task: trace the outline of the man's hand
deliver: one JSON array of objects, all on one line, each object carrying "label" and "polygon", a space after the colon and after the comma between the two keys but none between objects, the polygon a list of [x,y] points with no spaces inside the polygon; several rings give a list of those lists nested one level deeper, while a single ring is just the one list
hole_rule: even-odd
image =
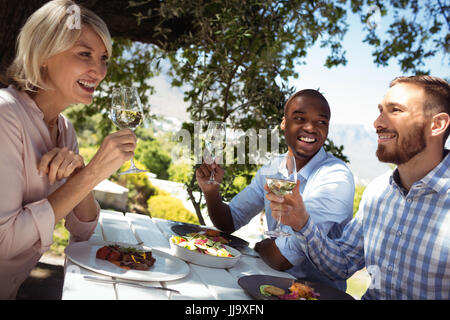
[{"label": "man's hand", "polygon": [[264,188],[267,192],[266,197],[270,202],[270,207],[272,211],[272,215],[274,219],[278,220],[279,217],[281,217],[281,223],[285,225],[291,226],[293,230],[298,231],[302,229],[308,220],[309,216],[304,205],[302,198],[299,192],[300,181],[297,181],[297,183],[293,190],[291,194],[286,195],[283,197],[278,196],[271,192],[266,183]]},{"label": "man's hand", "polygon": [[209,216],[215,227],[227,233],[231,233],[235,231],[234,225],[230,209],[228,204],[224,203],[220,195],[219,184],[208,184],[212,170],[215,170],[215,181],[221,183],[224,176],[224,171],[220,166],[213,162],[211,165],[204,163],[196,170],[196,179],[205,197],[206,204],[208,209]]},{"label": "man's hand", "polygon": [[204,162],[196,171],[196,178],[199,186],[203,192],[203,193],[207,194],[211,191],[217,191],[219,184],[208,184],[211,174],[214,169],[215,173],[215,177],[214,178],[216,182],[221,183],[223,179],[224,175],[224,170],[219,165],[214,162],[210,165]]},{"label": "man's hand", "polygon": [[292,264],[282,255],[274,240],[270,239],[265,239],[255,244],[255,249],[259,254],[264,261],[275,270],[283,271],[291,268]]},{"label": "man's hand", "polygon": [[43,155],[38,165],[38,171],[41,176],[48,174],[48,178],[51,185],[58,180],[69,177],[80,169],[84,167],[84,161],[82,157],[65,147],[63,148],[55,148]]}]

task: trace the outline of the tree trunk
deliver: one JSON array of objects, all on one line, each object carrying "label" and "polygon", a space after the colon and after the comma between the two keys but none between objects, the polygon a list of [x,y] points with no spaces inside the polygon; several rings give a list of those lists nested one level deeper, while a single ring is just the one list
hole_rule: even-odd
[{"label": "tree trunk", "polygon": [[200,205],[201,199],[201,197],[199,201],[196,201],[192,188],[189,188],[188,186],[187,190],[190,200],[193,205],[196,212],[197,217],[199,221],[200,225],[205,225],[205,222],[202,214]]},{"label": "tree trunk", "polygon": [[201,190],[200,191],[200,197],[197,202],[196,198],[195,200],[194,191],[194,184],[196,180],[196,176],[195,172],[198,167],[199,166],[194,166],[193,171],[194,171],[190,182],[185,184],[185,186],[192,204],[196,212],[200,225],[205,225],[205,223],[201,210],[201,202],[203,194]]},{"label": "tree trunk", "polygon": [[[155,32],[155,27],[159,25],[161,21],[157,13],[160,3],[158,0],[153,0],[146,4],[138,7],[128,7],[129,1],[123,0],[79,0],[75,2],[92,10],[104,20],[108,27],[112,37],[120,37],[127,38],[131,40],[154,44],[167,49],[174,49],[174,44],[181,45],[177,41],[181,35],[192,30],[192,18],[188,17],[182,17],[170,20],[161,25],[163,28],[172,30],[164,36]],[[49,0],[0,0],[0,41],[0,85],[6,86],[7,82],[6,77],[6,69],[15,57],[15,50],[16,40],[22,26],[30,15]],[[138,25],[137,16],[140,12],[145,16],[151,12],[151,18],[142,20]]]}]

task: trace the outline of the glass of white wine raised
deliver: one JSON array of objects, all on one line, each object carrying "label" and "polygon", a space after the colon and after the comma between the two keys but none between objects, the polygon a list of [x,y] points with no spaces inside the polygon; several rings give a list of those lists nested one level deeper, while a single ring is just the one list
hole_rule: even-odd
[{"label": "glass of white wine raised", "polygon": [[[286,167],[288,176],[284,177],[279,177],[279,173],[273,176],[266,177],[266,183],[271,192],[278,196],[284,196],[292,193],[292,191],[296,185],[297,181],[297,174],[295,156],[287,154],[286,157]],[[283,231],[281,228],[281,216],[279,216],[274,230],[266,231],[265,235],[272,237],[289,237],[293,234]]]},{"label": "glass of white wine raised", "polygon": [[[121,129],[127,128],[133,131],[142,123],[144,114],[142,105],[136,87],[120,87],[118,88],[114,88],[112,94],[112,106],[110,112],[110,118],[117,127]],[[147,170],[138,169],[135,165],[132,157],[130,161],[131,164],[129,169],[123,172],[118,175],[145,172],[147,172]]]}]

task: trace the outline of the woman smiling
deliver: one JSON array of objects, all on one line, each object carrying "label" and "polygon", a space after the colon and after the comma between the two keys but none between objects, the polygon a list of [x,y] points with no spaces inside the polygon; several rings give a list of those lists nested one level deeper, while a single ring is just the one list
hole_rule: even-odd
[{"label": "woman smiling", "polygon": [[33,14],[24,25],[18,38],[16,58],[8,70],[10,87],[0,90],[0,144],[2,151],[0,155],[0,198],[2,202],[0,210],[0,299],[14,299],[18,289],[43,254],[52,244],[54,224],[64,218],[66,227],[74,240],[87,240],[93,232],[98,221],[99,207],[91,192],[98,183],[112,174],[126,161],[132,157],[136,144],[136,136],[129,130],[121,130],[106,137],[92,160],[85,166],[83,159],[78,153],[77,139],[72,124],[60,113],[73,103],[92,104],[94,90],[106,75],[108,59],[111,55],[111,39],[105,23],[92,12],[68,0],[55,0],[47,3]]}]

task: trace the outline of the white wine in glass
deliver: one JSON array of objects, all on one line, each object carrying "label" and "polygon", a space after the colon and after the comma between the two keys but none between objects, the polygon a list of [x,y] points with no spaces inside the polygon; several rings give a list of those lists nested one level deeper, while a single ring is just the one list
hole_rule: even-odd
[{"label": "white wine in glass", "polygon": [[[118,88],[114,88],[112,94],[112,106],[110,110],[110,118],[117,127],[121,129],[127,128],[133,131],[143,122],[143,109],[136,87],[120,87]],[[141,170],[136,167],[132,158],[130,161],[131,164],[129,169],[123,172],[118,175],[134,173],[147,172],[147,170]]]},{"label": "white wine in glass", "polygon": [[141,112],[137,111],[119,109],[115,108],[112,108],[111,113],[111,118],[114,123],[121,129],[128,128],[133,131],[139,126],[142,121],[143,116]]},{"label": "white wine in glass", "polygon": [[[288,173],[288,177],[281,178],[276,175],[276,177],[266,177],[266,183],[268,187],[275,195],[280,196],[284,196],[292,193],[292,191],[296,185],[297,181],[297,174],[295,156],[287,154],[286,157],[286,168]],[[289,237],[293,234],[283,231],[281,228],[281,216],[279,216],[276,226],[274,230],[266,231],[265,235],[272,237],[281,237],[279,236]]]}]

